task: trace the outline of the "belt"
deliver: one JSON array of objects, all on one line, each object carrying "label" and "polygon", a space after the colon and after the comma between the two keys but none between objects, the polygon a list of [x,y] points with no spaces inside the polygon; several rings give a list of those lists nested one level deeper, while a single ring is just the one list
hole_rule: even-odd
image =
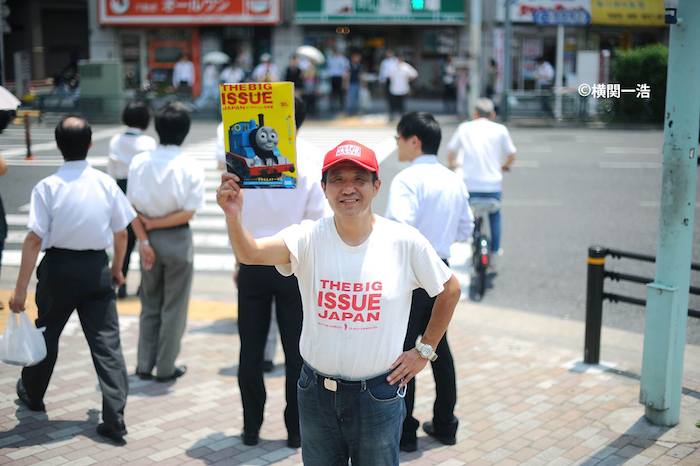
[{"label": "belt", "polygon": [[52,247],[45,250],[45,254],[50,255],[62,255],[66,256],[70,255],[75,256],[101,256],[106,254],[105,250],[76,250]]},{"label": "belt", "polygon": [[316,379],[317,383],[329,391],[338,392],[360,392],[388,382],[386,380],[390,372],[385,373],[369,379],[352,381],[326,376],[317,372],[307,364],[303,363],[302,369],[307,375]]}]

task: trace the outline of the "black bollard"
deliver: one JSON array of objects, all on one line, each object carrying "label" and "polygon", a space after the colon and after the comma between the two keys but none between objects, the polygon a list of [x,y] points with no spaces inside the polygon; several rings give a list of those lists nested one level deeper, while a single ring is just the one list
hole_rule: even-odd
[{"label": "black bollard", "polygon": [[608,251],[605,248],[598,246],[589,247],[587,260],[588,266],[587,279],[586,312],[584,358],[584,363],[589,364],[598,364],[600,359],[600,344],[602,321],[603,288],[604,282],[605,260]]}]

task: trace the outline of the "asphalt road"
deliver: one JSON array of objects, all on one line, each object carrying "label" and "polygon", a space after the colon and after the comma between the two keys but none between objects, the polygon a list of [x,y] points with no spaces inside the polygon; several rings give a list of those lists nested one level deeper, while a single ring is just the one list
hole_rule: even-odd
[{"label": "asphalt road", "polygon": [[[613,248],[655,255],[658,231],[663,133],[659,130],[629,131],[617,130],[513,128],[511,132],[518,151],[518,159],[511,173],[506,174],[503,205],[503,246],[505,253],[498,265],[498,272],[482,303],[492,306],[511,308],[583,321],[585,313],[586,261],[588,247],[597,244]],[[11,166],[8,175],[0,179],[0,191],[8,213],[15,212],[28,202],[32,185],[55,170],[56,166]],[[643,333],[643,307],[605,302],[603,324]],[[384,213],[390,180],[402,166],[392,154],[381,165],[383,188],[375,204],[375,212]],[[347,136],[345,130],[311,122],[305,128],[311,142],[320,137],[318,144],[323,147],[337,133],[339,141]],[[654,265],[608,259],[608,268],[653,277]],[[645,286],[605,282],[606,291],[613,291],[643,299],[646,295]],[[214,124],[195,123],[187,142],[192,143],[212,139]],[[15,130],[0,135],[0,152],[5,153],[20,150],[21,138]],[[700,344],[700,321],[690,318],[688,328],[688,343]],[[52,139],[51,128],[36,128],[35,144],[45,143]],[[95,157],[106,154],[108,136],[95,141],[91,152]],[[228,289],[231,277],[210,273],[202,273],[209,284],[216,276],[221,278],[221,287]],[[447,123],[443,128],[444,139],[442,152],[456,125]],[[57,155],[55,151],[37,152],[37,160]],[[690,283],[700,287],[700,273],[693,272]],[[700,309],[700,297],[691,297],[691,308]],[[108,134],[109,127],[94,127],[95,134]],[[694,245],[698,243],[700,226],[695,221]],[[695,248],[692,261],[700,263],[700,249]],[[5,286],[13,272],[6,270],[2,281]],[[394,131],[387,127],[381,137],[390,137]],[[362,138],[362,129],[354,128],[358,138]],[[375,138],[379,129],[370,130]]]}]

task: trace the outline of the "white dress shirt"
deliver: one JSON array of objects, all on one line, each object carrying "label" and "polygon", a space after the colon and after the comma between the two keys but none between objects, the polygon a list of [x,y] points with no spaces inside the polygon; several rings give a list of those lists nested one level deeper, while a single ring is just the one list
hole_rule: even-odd
[{"label": "white dress shirt", "polygon": [[322,159],[319,149],[301,138],[297,137],[296,147],[297,167],[297,185],[295,189],[254,189],[246,191],[242,215],[243,226],[256,238],[274,235],[286,227],[306,219],[314,220],[332,215],[331,211],[320,184]]},{"label": "white dress shirt", "polygon": [[125,229],[136,215],[130,204],[113,179],[108,175],[91,167],[86,160],[68,161],[54,174],[40,181],[32,190],[27,228],[42,239],[41,251],[54,247],[73,250],[104,250],[112,245],[114,233]]},{"label": "white dress shirt", "polygon": [[279,73],[278,69],[275,64],[267,62],[269,63],[261,63],[256,66],[251,75],[251,79],[255,82],[272,82],[279,81]]},{"label": "white dress shirt", "polygon": [[387,218],[416,227],[426,237],[441,258],[445,259],[449,258],[450,246],[456,241],[465,241],[471,236],[475,219],[468,202],[469,196],[466,186],[460,177],[440,163],[435,155],[422,155],[415,159],[410,165],[395,176],[391,184],[386,214]]},{"label": "white dress shirt", "polygon": [[327,71],[329,76],[334,77],[341,77],[345,75],[349,70],[350,66],[350,62],[344,55],[340,54],[334,54],[328,59],[327,66]]},{"label": "white dress shirt", "polygon": [[127,193],[127,197],[137,211],[149,217],[154,218],[162,217],[181,210],[190,211],[195,211],[204,206],[204,169],[193,160],[183,155],[179,146],[169,145],[159,145],[154,151],[139,154],[133,159],[129,171]]},{"label": "white dress shirt", "polygon": [[193,86],[195,79],[194,64],[190,61],[178,61],[175,65],[173,71],[172,83],[175,87],[179,86],[181,81],[186,81],[189,86]]},{"label": "white dress shirt", "polygon": [[142,152],[151,151],[156,148],[156,141],[150,136],[142,134],[142,129],[129,127],[125,133],[116,135],[111,138],[109,148],[109,154],[107,168],[107,173],[116,179],[126,179],[128,175],[129,166],[134,156]]},{"label": "white dress shirt", "polygon": [[380,82],[384,83],[388,78],[389,80],[394,69],[398,63],[398,59],[395,57],[388,57],[383,59],[380,65],[379,72],[379,78]]},{"label": "white dress shirt", "polygon": [[393,68],[389,78],[390,79],[389,90],[392,95],[407,95],[410,90],[410,81],[416,78],[418,74],[414,67],[405,62],[400,62]]}]

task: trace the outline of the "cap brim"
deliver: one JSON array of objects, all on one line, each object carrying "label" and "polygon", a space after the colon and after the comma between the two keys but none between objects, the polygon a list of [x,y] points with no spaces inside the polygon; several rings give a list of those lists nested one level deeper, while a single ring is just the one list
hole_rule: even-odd
[{"label": "cap brim", "polygon": [[378,169],[374,167],[368,165],[356,159],[350,158],[338,158],[332,162],[322,168],[322,173],[325,173],[327,170],[336,165],[343,162],[350,162],[355,164],[371,172],[378,173]]}]

